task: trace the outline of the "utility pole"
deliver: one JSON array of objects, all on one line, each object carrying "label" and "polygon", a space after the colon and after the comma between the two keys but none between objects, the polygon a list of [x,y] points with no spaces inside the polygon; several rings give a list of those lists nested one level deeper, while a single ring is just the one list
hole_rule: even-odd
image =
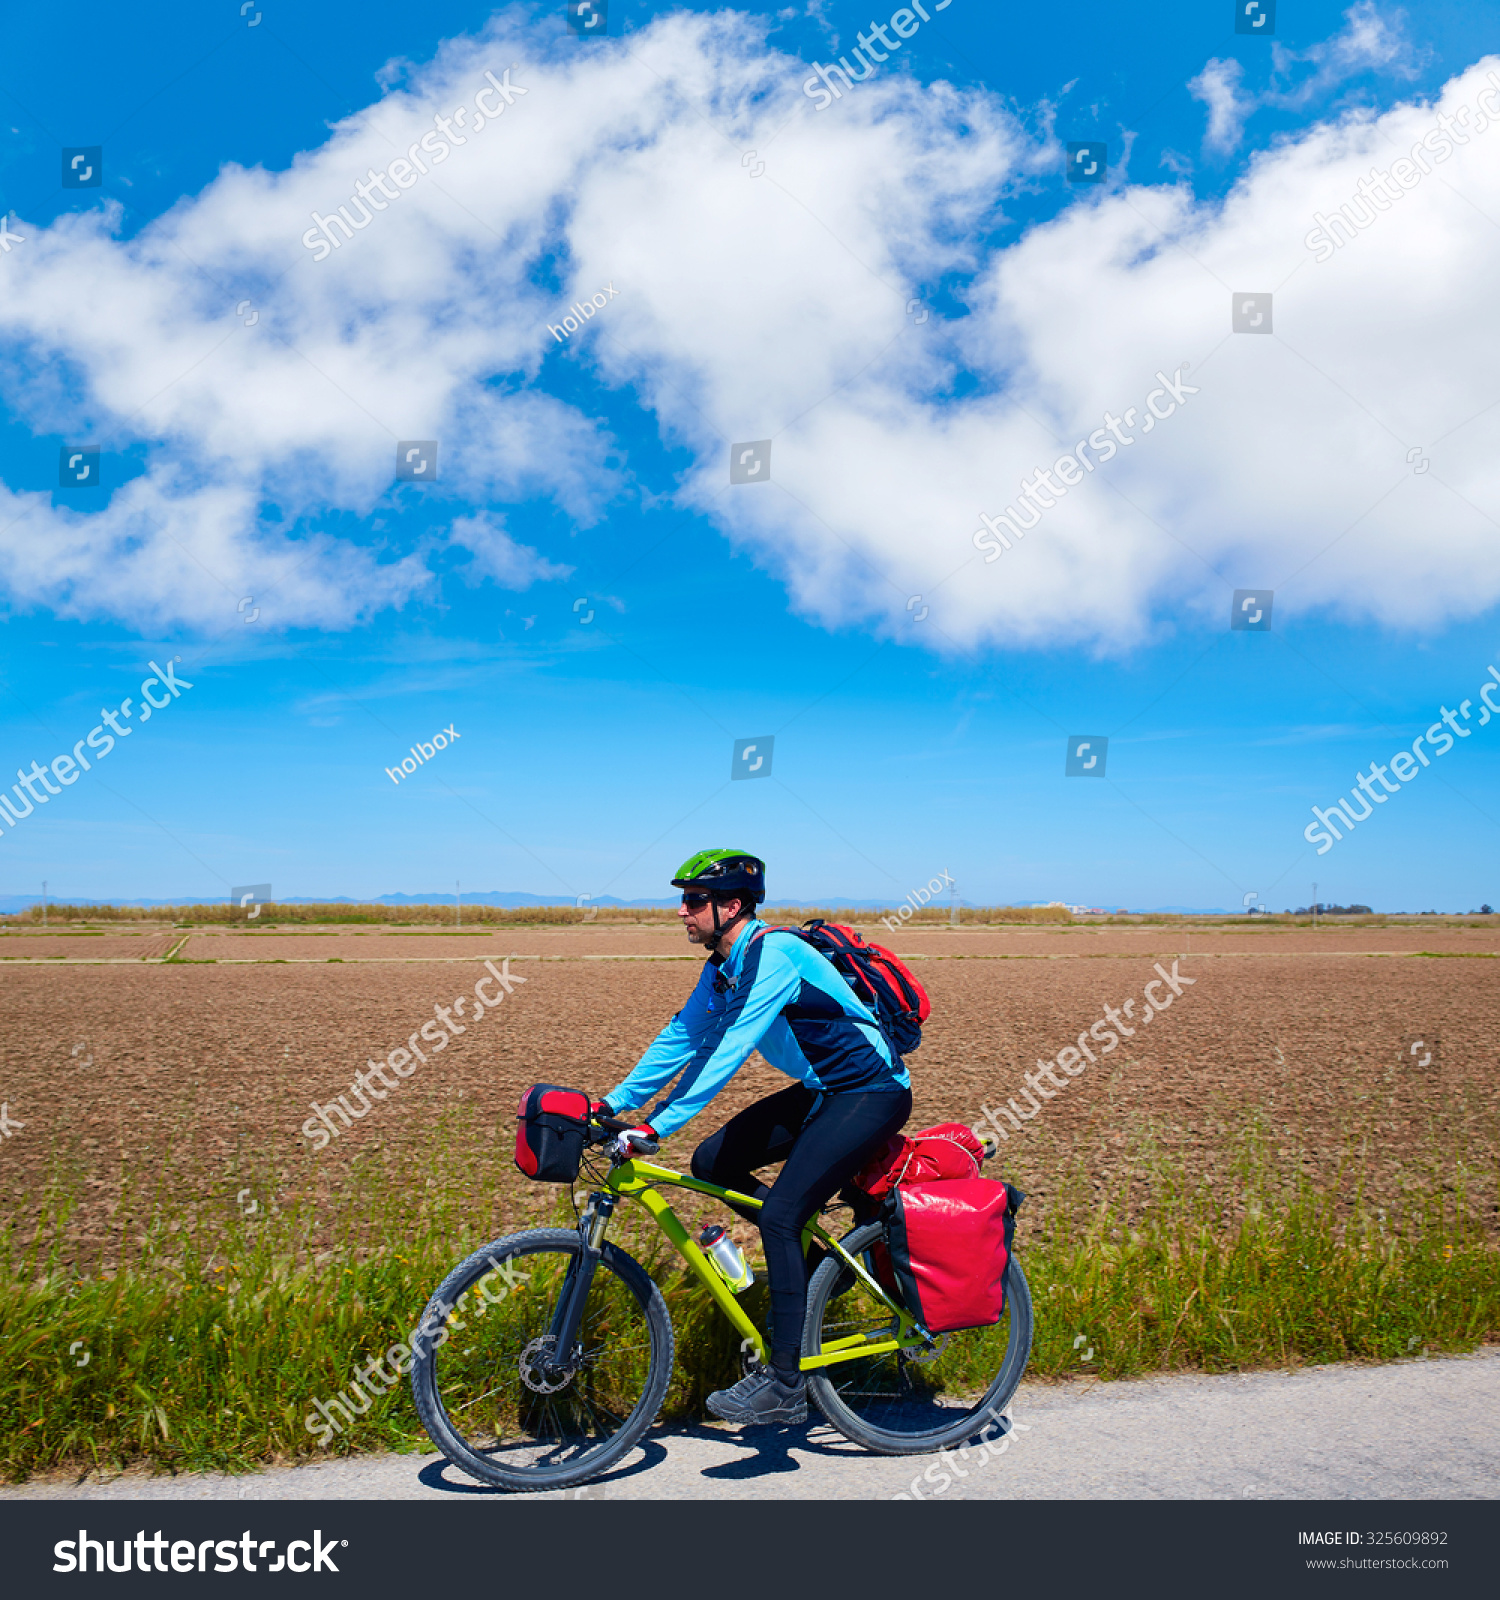
[{"label": "utility pole", "polygon": [[43,912],[42,923],[45,928],[47,924],[47,880],[43,880],[43,899],[42,908]]},{"label": "utility pole", "polygon": [[960,903],[958,887],[955,880],[952,885],[952,898],[950,914],[950,925],[955,926],[960,925]]},{"label": "utility pole", "polygon": [[1312,886],[1313,892],[1313,907],[1312,905],[1314,927],[1317,927],[1318,915],[1317,885],[1315,881]]},{"label": "utility pole", "polygon": [[455,880],[455,916],[456,926],[461,926],[461,911],[460,880]]}]

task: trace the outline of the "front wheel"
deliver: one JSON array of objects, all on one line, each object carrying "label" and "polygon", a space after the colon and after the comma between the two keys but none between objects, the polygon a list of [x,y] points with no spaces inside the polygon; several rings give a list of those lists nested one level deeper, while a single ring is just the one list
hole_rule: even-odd
[{"label": "front wheel", "polygon": [[[1032,1306],[1023,1270],[1012,1252],[1004,1278],[1004,1310],[998,1325],[941,1335],[931,1350],[896,1351],[842,1362],[808,1372],[808,1392],[830,1424],[856,1444],[885,1454],[923,1454],[959,1445],[986,1429],[1007,1431],[1000,1418],[1018,1386],[1028,1360],[1033,1332]],[[861,1336],[873,1340],[896,1333],[897,1318],[838,1257],[829,1255],[810,1281],[802,1354],[817,1355],[824,1346]],[[849,1255],[862,1256],[885,1237],[884,1225],[876,1222],[857,1229],[840,1242]]]},{"label": "front wheel", "polygon": [[430,1438],[451,1461],[482,1482],[509,1489],[540,1491],[567,1488],[591,1478],[624,1456],[650,1426],[663,1402],[672,1372],[674,1341],[670,1318],[660,1291],[633,1257],[606,1241],[596,1262],[571,1349],[555,1349],[564,1289],[586,1262],[576,1230],[536,1229],[505,1237],[475,1252],[444,1279],[425,1310],[411,1382],[417,1411]]}]

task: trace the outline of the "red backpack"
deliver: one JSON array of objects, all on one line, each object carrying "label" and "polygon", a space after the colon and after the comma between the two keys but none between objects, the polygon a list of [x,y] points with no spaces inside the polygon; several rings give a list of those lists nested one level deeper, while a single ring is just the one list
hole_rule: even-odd
[{"label": "red backpack", "polygon": [[929,996],[901,960],[883,947],[866,943],[854,929],[815,918],[800,927],[770,927],[766,932],[790,934],[803,940],[828,959],[854,991],[859,1000],[873,1011],[895,1055],[903,1056],[920,1047],[922,1027],[931,1011]]}]

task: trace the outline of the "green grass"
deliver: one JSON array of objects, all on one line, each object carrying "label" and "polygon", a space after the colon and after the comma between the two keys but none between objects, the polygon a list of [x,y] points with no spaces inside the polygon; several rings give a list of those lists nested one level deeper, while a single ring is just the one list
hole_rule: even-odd
[{"label": "green grass", "polygon": [[[58,1171],[44,1206],[0,1241],[0,1472],[14,1481],[44,1470],[143,1463],[158,1470],[237,1469],[316,1453],[303,1421],[313,1401],[349,1388],[354,1368],[407,1336],[438,1280],[477,1244],[517,1228],[571,1221],[566,1193],[518,1183],[491,1131],[455,1123],[436,1147],[449,1152],[435,1169],[379,1153],[332,1191],[311,1157],[300,1187],[269,1173],[227,1173],[208,1200],[185,1199],[203,1188],[165,1165],[151,1190],[127,1192],[114,1218],[117,1235],[92,1264],[73,1255],[68,1224],[82,1169]],[[1095,1205],[1082,1172],[1032,1229],[1023,1208],[1016,1241],[1036,1301],[1037,1331],[1030,1376],[1119,1378],[1180,1369],[1220,1371],[1469,1350],[1500,1335],[1500,1255],[1481,1215],[1493,1215],[1495,1179],[1454,1165],[1404,1192],[1389,1212],[1357,1189],[1336,1194],[1265,1174],[1298,1170],[1294,1161],[1267,1165],[1254,1127],[1238,1130],[1239,1174],[1194,1187],[1159,1163],[1150,1204],[1127,1215],[1118,1201]],[[625,1208],[611,1236],[651,1265],[669,1303],[678,1337],[678,1367],[665,1409],[668,1418],[700,1417],[706,1392],[737,1376],[738,1337],[634,1208]],[[334,1442],[338,1452],[427,1446],[404,1384],[385,1395]],[[284,1192],[281,1209],[242,1216],[233,1198]],[[763,1284],[747,1297],[752,1316],[764,1315]]]}]

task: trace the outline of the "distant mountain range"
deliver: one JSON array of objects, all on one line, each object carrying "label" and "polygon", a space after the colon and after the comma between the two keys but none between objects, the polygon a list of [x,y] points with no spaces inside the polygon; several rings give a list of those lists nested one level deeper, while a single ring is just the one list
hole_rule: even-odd
[{"label": "distant mountain range", "polygon": [[[455,897],[451,891],[444,893],[387,894],[366,899],[347,896],[277,896],[274,903],[284,905],[317,904],[340,905],[364,904],[397,906],[426,905],[452,908]],[[172,898],[132,899],[48,896],[48,905],[109,905],[147,909],[159,907],[228,903],[230,896],[220,895],[185,895]],[[463,906],[480,905],[508,908],[570,905],[572,897],[547,896],[520,892],[492,891],[461,894]],[[822,898],[814,900],[779,900],[766,902],[769,907],[792,908],[808,905],[847,910],[884,910],[896,903],[870,899]],[[614,896],[603,895],[586,898],[581,904],[617,908],[670,908],[678,905],[678,897],[622,900]],[[42,896],[0,895],[0,914],[12,914],[42,903]]]},{"label": "distant mountain range", "polygon": [[[341,905],[364,904],[399,906],[418,905],[453,906],[453,892],[392,893],[364,899],[348,896],[279,896],[275,903],[286,905],[317,904]],[[184,894],[174,898],[119,899],[110,897],[48,897],[48,905],[110,905],[147,909],[168,906],[227,903],[229,896]],[[570,898],[509,891],[463,892],[462,904],[513,908],[567,905]],[[780,899],[766,902],[769,908],[790,909],[813,905],[834,909],[866,911],[887,911],[900,902],[867,898],[819,897],[796,900]],[[582,903],[602,907],[659,909],[675,907],[678,897],[624,900],[601,894]],[[1208,908],[1174,905],[1135,909],[1135,914],[1221,915],[1242,914],[1242,909]],[[13,915],[41,902],[40,895],[0,895],[0,914]],[[1013,904],[1020,906],[1043,906],[1053,902],[960,901],[969,910],[976,905]],[[937,908],[946,909],[948,901],[937,901]]]}]

